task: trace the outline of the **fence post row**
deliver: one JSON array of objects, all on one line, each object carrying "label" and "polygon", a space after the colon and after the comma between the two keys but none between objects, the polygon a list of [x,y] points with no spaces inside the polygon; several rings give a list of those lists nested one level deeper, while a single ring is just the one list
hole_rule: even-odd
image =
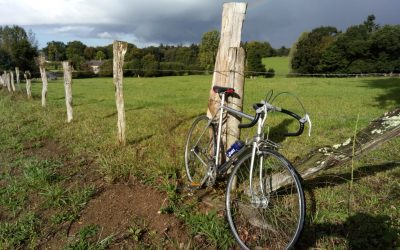
[{"label": "fence post row", "polygon": [[26,90],[28,99],[31,99],[32,96],[31,91],[31,75],[29,71],[25,71],[24,76],[24,77],[26,81]]},{"label": "fence post row", "polygon": [[73,117],[72,98],[72,68],[68,61],[63,61],[62,64],[64,72],[64,79],[65,97],[67,113],[67,121],[68,123],[72,121]]},{"label": "fence post row", "polygon": [[117,138],[120,145],[125,145],[126,143],[125,132],[126,128],[125,117],[124,100],[123,93],[123,71],[124,57],[127,50],[127,42],[115,41],[113,43],[113,81],[115,86],[115,90],[116,104],[118,116],[117,127],[118,125],[118,131]]},{"label": "fence post row", "polygon": [[39,67],[42,81],[42,107],[44,107],[46,106],[47,88],[48,83],[47,78],[45,67],[45,58],[42,54],[42,56],[37,57],[37,63]]},{"label": "fence post row", "polygon": [[[213,77],[208,104],[207,116],[211,117],[216,113],[219,106],[219,96],[211,89],[214,85],[234,88],[237,96],[235,97],[228,98],[228,105],[237,110],[242,111],[243,99],[244,75],[244,63],[245,55],[244,50],[240,47],[242,26],[246,12],[247,4],[245,3],[225,3],[223,7],[221,27],[221,35],[215,65]],[[222,144],[226,146],[224,150],[230,146],[240,135],[240,131],[237,126],[241,120],[229,115],[227,123],[224,125],[223,129]],[[228,133],[227,127],[230,129]]]}]

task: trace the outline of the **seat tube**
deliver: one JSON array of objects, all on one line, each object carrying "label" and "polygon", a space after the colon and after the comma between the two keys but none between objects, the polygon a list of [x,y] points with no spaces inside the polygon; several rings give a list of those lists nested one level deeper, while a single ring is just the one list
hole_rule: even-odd
[{"label": "seat tube", "polygon": [[217,153],[215,161],[216,166],[218,166],[219,162],[219,155],[221,143],[222,135],[221,137],[222,129],[223,112],[223,108],[225,104],[225,93],[223,93],[221,99],[221,103],[219,108],[220,114],[218,127],[217,144]]}]

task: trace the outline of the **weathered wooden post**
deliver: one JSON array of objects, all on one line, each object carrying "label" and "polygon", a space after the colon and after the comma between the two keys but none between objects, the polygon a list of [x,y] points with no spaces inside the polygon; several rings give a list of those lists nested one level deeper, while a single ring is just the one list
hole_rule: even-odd
[{"label": "weathered wooden post", "polygon": [[4,74],[5,80],[7,87],[8,91],[10,92],[12,91],[10,81],[10,77],[9,75],[5,70]]},{"label": "weathered wooden post", "polygon": [[117,138],[120,145],[126,145],[125,131],[126,127],[125,120],[124,99],[123,94],[123,71],[124,57],[127,50],[127,42],[115,41],[113,43],[113,79],[115,87],[116,104],[118,115],[118,120],[117,124],[118,128],[118,133]]},{"label": "weathered wooden post", "polygon": [[[210,118],[216,113],[220,102],[218,94],[214,93],[212,87],[215,85],[234,88],[236,93],[234,97],[229,97],[227,101],[229,106],[237,110],[242,111],[243,99],[244,77],[244,66],[245,54],[244,49],[240,47],[242,27],[247,7],[246,3],[225,3],[223,7],[221,29],[221,35],[214,71],[208,106],[207,114]],[[241,121],[235,117],[228,115],[227,122],[223,127],[223,144],[227,147],[221,150],[225,151],[234,141],[238,139],[240,135],[240,131],[237,126]]]},{"label": "weathered wooden post", "polygon": [[2,87],[6,87],[6,85],[4,79],[4,74],[0,76],[0,84]]},{"label": "weathered wooden post", "polygon": [[13,71],[10,71],[9,75],[10,73],[10,80],[12,91],[15,92],[16,90],[14,82],[14,76]]},{"label": "weathered wooden post", "polygon": [[19,67],[15,67],[16,79],[17,84],[19,91],[21,91],[20,82]]},{"label": "weathered wooden post", "polygon": [[29,71],[25,71],[24,76],[24,77],[26,81],[26,90],[28,99],[31,99],[32,96],[31,91],[31,75]]},{"label": "weathered wooden post", "polygon": [[37,63],[39,67],[42,80],[42,107],[44,107],[46,106],[47,88],[48,83],[47,78],[45,67],[45,58],[44,56],[41,56],[37,57]]},{"label": "weathered wooden post", "polygon": [[64,81],[65,93],[65,97],[67,113],[67,121],[68,123],[72,121],[73,117],[72,98],[72,67],[70,66],[68,61],[64,61],[62,64],[64,72]]}]

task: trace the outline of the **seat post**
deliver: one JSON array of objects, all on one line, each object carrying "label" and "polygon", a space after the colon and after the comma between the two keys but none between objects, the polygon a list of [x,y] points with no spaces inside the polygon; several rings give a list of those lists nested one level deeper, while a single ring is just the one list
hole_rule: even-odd
[{"label": "seat post", "polygon": [[221,141],[222,126],[223,114],[223,108],[225,104],[225,92],[223,92],[222,95],[221,100],[221,104],[219,108],[220,115],[219,120],[218,128],[217,149],[217,153],[215,161],[216,166],[218,166],[219,162],[219,156]]}]

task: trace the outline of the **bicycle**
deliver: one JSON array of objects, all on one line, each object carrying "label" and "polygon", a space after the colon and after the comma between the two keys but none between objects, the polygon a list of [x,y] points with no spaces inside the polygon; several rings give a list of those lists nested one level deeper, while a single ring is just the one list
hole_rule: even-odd
[{"label": "bicycle", "polygon": [[[213,186],[218,177],[226,177],[230,172],[226,193],[226,215],[231,230],[240,247],[244,249],[291,249],[298,239],[303,228],[305,213],[305,204],[304,195],[299,175],[293,166],[284,156],[277,152],[278,144],[264,138],[263,130],[268,112],[281,112],[295,118],[299,123],[299,128],[297,132],[284,134],[288,136],[300,136],[303,132],[305,123],[309,122],[309,134],[311,130],[311,122],[307,112],[304,118],[288,110],[274,106],[265,100],[260,103],[254,104],[255,116],[250,115],[233,109],[226,105],[225,98],[235,93],[233,88],[214,86],[213,90],[220,96],[221,102],[217,112],[212,118],[203,115],[196,118],[188,133],[185,149],[185,164],[186,172],[191,188],[198,189],[204,186]],[[257,134],[240,148],[236,149],[236,153],[229,155],[229,160],[223,161],[221,150],[222,146],[221,137],[223,118],[226,112],[250,120],[249,124],[240,124],[238,128],[250,128],[257,124]]]}]

